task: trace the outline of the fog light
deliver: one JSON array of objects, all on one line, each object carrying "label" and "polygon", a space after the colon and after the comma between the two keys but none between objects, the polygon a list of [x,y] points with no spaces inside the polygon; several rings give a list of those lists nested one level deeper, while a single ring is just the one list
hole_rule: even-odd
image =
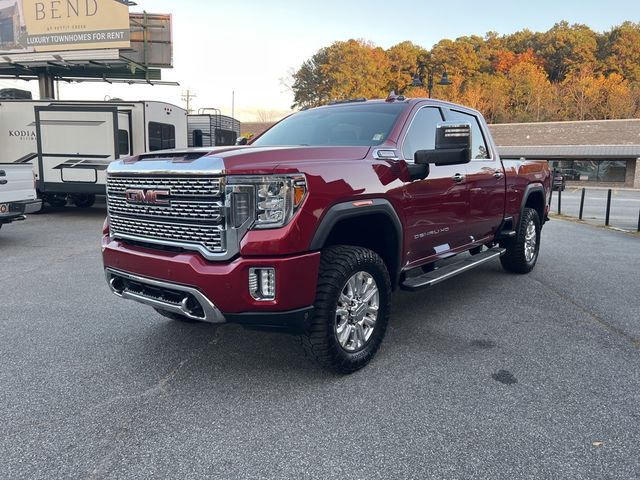
[{"label": "fog light", "polygon": [[274,300],[276,293],[275,269],[271,267],[264,267],[262,268],[250,268],[249,273],[249,291],[251,295],[255,300],[264,301]]}]

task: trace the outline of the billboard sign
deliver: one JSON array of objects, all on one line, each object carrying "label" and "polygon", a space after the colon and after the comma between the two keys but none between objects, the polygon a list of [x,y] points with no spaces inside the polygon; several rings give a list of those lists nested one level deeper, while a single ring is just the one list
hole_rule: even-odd
[{"label": "billboard sign", "polygon": [[0,0],[0,54],[78,50],[90,50],[104,48],[130,48],[130,38],[129,9],[127,0]]}]

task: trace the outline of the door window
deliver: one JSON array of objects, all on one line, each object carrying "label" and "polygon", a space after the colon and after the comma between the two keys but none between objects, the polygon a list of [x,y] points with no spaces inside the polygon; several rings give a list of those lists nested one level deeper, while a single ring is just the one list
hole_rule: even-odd
[{"label": "door window", "polygon": [[438,124],[443,121],[442,115],[440,109],[435,107],[422,107],[416,114],[412,121],[404,141],[403,148],[403,155],[406,161],[413,161],[415,152],[419,150],[433,150],[435,147],[436,129]]},{"label": "door window", "polygon": [[127,130],[118,129],[118,148],[120,156],[125,156],[130,154],[129,143],[129,134]]},{"label": "door window", "polygon": [[450,120],[457,121],[461,121],[470,123],[472,132],[472,143],[471,156],[472,160],[477,159],[488,159],[490,158],[488,149],[481,129],[476,116],[458,111],[454,110],[450,110],[448,116]]}]

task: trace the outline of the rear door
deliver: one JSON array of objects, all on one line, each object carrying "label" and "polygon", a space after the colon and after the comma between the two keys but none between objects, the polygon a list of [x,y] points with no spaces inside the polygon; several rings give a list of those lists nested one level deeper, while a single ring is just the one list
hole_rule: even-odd
[{"label": "rear door", "polygon": [[502,164],[497,155],[493,153],[480,125],[480,120],[477,116],[470,113],[448,108],[445,112],[447,120],[468,122],[471,126],[472,140],[471,162],[466,165],[467,171],[466,181],[469,192],[469,214],[466,223],[466,232],[471,241],[477,241],[493,235],[502,221],[504,215],[505,197],[505,176]]},{"label": "rear door", "polygon": [[118,120],[118,107],[103,106],[49,106],[35,108],[39,166],[39,190],[43,192],[90,193],[103,193],[106,181],[106,170],[109,164],[119,156]]}]

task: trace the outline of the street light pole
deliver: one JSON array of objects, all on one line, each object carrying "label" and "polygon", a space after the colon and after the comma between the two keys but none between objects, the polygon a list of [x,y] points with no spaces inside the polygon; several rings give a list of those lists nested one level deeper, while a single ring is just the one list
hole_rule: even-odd
[{"label": "street light pole", "polygon": [[[427,78],[427,87],[428,97],[432,98],[434,83],[433,72],[433,68],[428,66],[424,61],[418,61],[416,72],[413,77],[412,83],[411,85],[415,87],[420,87],[424,86],[425,75]],[[448,77],[447,71],[443,71],[442,77],[437,83],[438,85],[447,86],[452,84]]]}]

